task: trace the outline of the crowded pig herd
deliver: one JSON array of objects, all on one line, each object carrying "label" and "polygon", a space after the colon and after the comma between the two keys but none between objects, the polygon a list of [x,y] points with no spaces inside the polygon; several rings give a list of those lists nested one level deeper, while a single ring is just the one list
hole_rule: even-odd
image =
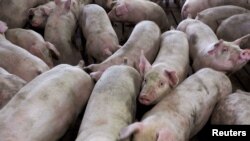
[{"label": "crowded pig herd", "polygon": [[[239,90],[235,91],[228,76],[242,68],[250,59],[250,0],[174,0],[181,8],[182,20],[176,28],[169,24],[167,14],[163,7],[169,6],[169,0],[35,0],[0,0],[0,141],[7,141],[126,141],[189,141],[207,124],[250,124],[250,93]],[[149,108],[141,117],[137,115],[145,108]],[[125,26],[129,26],[132,30],[124,34]]]}]

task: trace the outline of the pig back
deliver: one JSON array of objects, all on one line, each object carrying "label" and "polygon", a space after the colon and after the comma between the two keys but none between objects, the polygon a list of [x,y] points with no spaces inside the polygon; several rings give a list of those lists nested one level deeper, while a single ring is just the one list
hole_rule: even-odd
[{"label": "pig back", "polygon": [[140,85],[141,79],[139,74],[134,68],[127,66],[123,65],[117,66],[117,65],[109,68],[105,71],[101,77],[97,82],[94,88],[88,103],[81,125],[78,135],[77,141],[98,140],[103,140],[116,141],[118,138],[119,132],[121,128],[126,126],[133,121],[135,114],[136,102],[136,98],[139,92]]},{"label": "pig back", "polygon": [[189,133],[190,131],[190,137],[191,137],[201,130],[208,120],[217,101],[223,97],[231,93],[232,89],[231,83],[228,77],[224,74],[220,72],[207,68],[200,70],[186,79],[173,91],[167,96],[158,103],[154,108],[144,115],[143,119],[157,114],[162,115],[166,118],[175,119],[173,123],[178,122],[176,123],[182,122],[183,128],[182,130],[184,130]]},{"label": "pig back", "polygon": [[88,98],[92,90],[93,84],[89,75],[79,68],[66,65],[60,65],[55,67],[49,71],[41,75],[33,80],[20,90],[12,100],[1,110],[0,115],[0,131],[1,140],[6,140],[35,141],[55,141],[64,134],[67,129],[82,109]]},{"label": "pig back", "polygon": [[213,124],[232,125],[249,125],[250,123],[250,110],[249,112],[250,106],[250,93],[244,92],[238,90],[234,93],[228,96],[221,100],[220,100],[215,109],[211,118],[211,123]]}]

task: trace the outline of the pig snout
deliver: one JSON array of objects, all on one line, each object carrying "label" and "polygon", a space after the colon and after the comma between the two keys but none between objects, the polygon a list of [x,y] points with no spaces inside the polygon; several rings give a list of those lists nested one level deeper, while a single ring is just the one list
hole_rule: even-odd
[{"label": "pig snout", "polygon": [[240,54],[240,58],[244,60],[250,60],[250,49],[247,49],[243,50]]},{"label": "pig snout", "polygon": [[146,92],[141,92],[138,99],[141,104],[145,105],[149,105],[154,101],[155,97],[155,96],[152,91],[148,93]]}]

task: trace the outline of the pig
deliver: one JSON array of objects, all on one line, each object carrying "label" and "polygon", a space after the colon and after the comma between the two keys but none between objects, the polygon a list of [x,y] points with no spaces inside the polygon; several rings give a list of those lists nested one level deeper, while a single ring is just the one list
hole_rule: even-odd
[{"label": "pig", "polygon": [[44,29],[47,21],[47,19],[50,14],[56,6],[54,1],[51,1],[45,4],[41,5],[40,5],[34,8],[30,8],[28,11],[29,16],[31,16],[32,17],[30,21],[29,21],[33,27],[40,28]]},{"label": "pig", "polygon": [[117,50],[120,48],[118,38],[105,11],[103,8],[95,4],[89,4],[81,7],[80,21],[80,25],[84,36],[86,40],[86,53],[88,57],[88,60],[89,64],[96,63],[100,63],[106,59],[110,56]]},{"label": "pig", "polygon": [[16,45],[15,45],[6,39],[4,34],[8,28],[5,22],[0,21],[0,67],[1,67],[8,71],[9,73],[14,74],[18,76],[28,82],[30,81],[37,76],[46,71],[50,69],[49,68],[48,65],[39,58],[33,55],[27,51]]},{"label": "pig", "polygon": [[19,28],[23,27],[28,20],[28,9],[39,5],[44,4],[50,1],[51,0],[1,0],[0,3],[0,20],[1,20],[7,23],[7,25],[11,28]]},{"label": "pig", "polygon": [[78,135],[76,141],[100,141],[98,140],[107,141],[117,141],[119,136],[119,131],[125,126],[133,122],[135,116],[136,104],[136,98],[139,93],[140,86],[141,82],[141,78],[139,72],[133,68],[129,66],[123,65],[116,65],[107,69],[103,74],[100,79],[96,84],[92,92],[86,108],[85,112]]},{"label": "pig", "polygon": [[250,93],[239,90],[236,91],[236,92],[226,97],[219,102],[214,110],[214,111],[211,118],[211,123],[214,124],[233,125],[249,125],[250,123]]},{"label": "pig", "polygon": [[154,60],[157,54],[159,49],[160,39],[160,30],[158,26],[154,22],[150,21],[142,21],[137,24],[133,30],[130,37],[124,45],[112,55],[102,62],[103,63],[97,64],[92,64],[83,68],[90,73],[91,71],[90,76],[96,81],[100,78],[103,72],[109,67],[113,65],[118,65],[123,63],[124,59],[128,59],[127,65],[134,67],[139,71],[138,66],[140,58],[140,52],[138,55],[138,52],[144,51],[146,57],[151,64]]},{"label": "pig", "polygon": [[[247,13],[239,14],[232,16],[228,18],[223,21],[222,22],[218,28],[216,32],[216,34],[218,37],[228,41],[233,41],[239,38],[248,34],[250,34],[250,12]],[[250,35],[249,38],[244,41],[246,42],[241,44],[241,48],[250,48]],[[235,28],[232,28],[233,27]]]},{"label": "pig", "polygon": [[216,71],[209,68],[205,68],[200,70],[191,76],[186,79],[174,90],[170,94],[165,97],[149,111],[145,114],[140,122],[136,122],[128,126],[123,128],[120,132],[120,140],[124,140],[133,135],[132,141],[187,141],[200,131],[204,126],[208,120],[212,112],[214,107],[219,99],[221,99],[231,93],[232,89],[231,83],[228,77],[224,73]]},{"label": "pig", "polygon": [[2,141],[57,141],[67,130],[70,125],[75,120],[77,116],[83,108],[87,101],[93,88],[93,82],[88,74],[82,70],[82,62],[80,62],[78,66],[73,66],[66,64],[62,64],[57,66],[37,77],[22,88],[9,102],[0,112],[0,135]]},{"label": "pig", "polygon": [[250,9],[250,4],[249,0],[186,0],[186,1],[183,6],[181,12],[182,18],[185,19],[190,15],[193,19],[194,18],[198,15],[196,14],[206,9],[213,7],[225,5],[234,5],[242,7],[249,9]]},{"label": "pig", "polygon": [[4,69],[0,67],[0,110],[4,107],[13,96],[24,86],[27,82],[22,79],[19,77],[15,75],[9,73]]},{"label": "pig", "polygon": [[116,0],[118,1],[114,1],[114,5],[108,15],[111,21],[118,22],[126,22],[135,24],[141,21],[146,20],[154,21],[160,28],[161,30],[161,32],[163,32],[169,29],[169,24],[168,19],[165,12],[164,11],[159,5],[153,2],[145,0]]},{"label": "pig", "polygon": [[161,35],[161,46],[158,54],[152,66],[145,57],[143,53],[141,54],[139,67],[140,69],[140,73],[144,78],[143,82],[142,89],[139,96],[139,101],[141,104],[148,105],[156,104],[157,103],[174,88],[180,83],[184,80],[188,73],[189,65],[189,47],[187,38],[186,34],[180,31],[175,30],[171,30],[166,32]]},{"label": "pig", "polygon": [[13,28],[15,29],[10,29],[6,31],[5,35],[7,40],[8,40],[14,44],[19,46],[28,51],[32,54],[38,57],[44,61],[51,69],[54,65],[53,66],[52,56],[56,59],[58,59],[60,55],[59,51],[56,49],[54,45],[49,42],[45,42],[42,36],[38,33],[32,30],[17,28]]},{"label": "pig", "polygon": [[242,68],[250,59],[250,50],[248,49],[240,49],[239,45],[247,38],[250,36],[244,36],[232,42],[225,41],[221,39],[219,40],[211,28],[202,22],[198,20],[188,18],[188,19],[184,20],[178,25],[177,29],[182,31],[186,33],[188,37],[190,49],[190,55],[193,61],[192,66],[195,71],[205,67],[209,67],[219,71],[222,71],[226,73],[233,73]]},{"label": "pig", "polygon": [[239,14],[250,12],[250,11],[242,7],[230,5],[224,5],[226,6],[221,6],[209,8],[198,13],[196,17],[196,19],[197,19],[208,25],[214,32],[216,32],[218,27],[221,23],[224,20],[234,15]]},{"label": "pig", "polygon": [[82,58],[80,51],[73,45],[72,40],[74,35],[77,28],[77,21],[79,16],[80,10],[80,4],[78,0],[68,0],[64,1],[60,0],[55,0],[56,7],[53,12],[52,12],[48,18],[47,23],[45,27],[44,37],[45,41],[47,41],[55,45],[56,49],[60,52],[60,56],[58,61],[54,61],[54,65],[59,65],[57,64],[64,63],[74,65],[76,65]]}]

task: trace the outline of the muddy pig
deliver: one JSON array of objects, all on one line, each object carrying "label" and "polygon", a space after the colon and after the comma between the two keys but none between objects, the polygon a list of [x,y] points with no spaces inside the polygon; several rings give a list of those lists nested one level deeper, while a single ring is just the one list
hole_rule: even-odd
[{"label": "muddy pig", "polygon": [[6,39],[4,33],[8,28],[6,24],[4,22],[0,21],[0,67],[6,69],[9,73],[14,74],[18,76],[28,82],[37,76],[46,71],[50,68],[39,58],[33,55],[27,51],[16,45],[15,45]]},{"label": "muddy pig", "polygon": [[92,64],[93,63],[100,63],[110,56],[117,50],[120,48],[117,36],[105,11],[103,8],[95,4],[90,4],[81,7],[80,21],[80,25],[84,36],[86,39],[86,53],[88,57],[88,63]]},{"label": "muddy pig", "polygon": [[196,19],[197,19],[208,25],[214,32],[216,32],[218,27],[221,23],[224,20],[234,15],[239,14],[250,12],[250,11],[244,8],[237,6],[230,5],[226,5],[224,6],[220,6],[209,8],[197,14]]},{"label": "muddy pig", "polygon": [[236,92],[226,97],[219,102],[216,107],[212,115],[211,119],[211,123],[214,124],[233,125],[250,125],[250,93],[239,90],[236,91]]},{"label": "muddy pig", "polygon": [[86,103],[89,97],[93,87],[93,83],[89,75],[82,70],[82,63],[78,66],[74,66],[63,64],[55,67],[39,76],[22,88],[0,112],[0,131],[1,141],[57,141],[66,131],[70,125],[75,119]]},{"label": "muddy pig", "polygon": [[73,45],[72,40],[74,35],[77,28],[77,21],[79,16],[80,4],[77,0],[69,0],[65,1],[59,0],[55,0],[56,7],[49,17],[46,24],[44,36],[45,41],[48,41],[55,45],[60,54],[59,61],[55,61],[54,64],[56,65],[61,63],[65,63],[73,65],[76,65],[82,58],[80,51]]},{"label": "muddy pig", "polygon": [[143,53],[141,54],[139,67],[140,69],[140,73],[144,78],[141,92],[139,98],[139,102],[145,105],[155,104],[158,102],[167,94],[180,83],[184,80],[188,73],[189,65],[189,48],[188,41],[186,36],[183,32],[175,30],[171,30],[166,32],[161,35],[161,46],[158,54],[153,64],[152,65],[148,62]]},{"label": "muddy pig", "polygon": [[186,33],[188,37],[190,49],[190,54],[193,61],[192,65],[195,71],[202,68],[207,67],[208,67],[212,68],[216,70],[225,72],[232,73],[242,68],[250,59],[250,50],[246,49],[242,50],[239,46],[242,41],[245,41],[243,40],[249,37],[245,36],[236,40],[232,42],[228,42],[221,39],[219,40],[211,28],[202,22],[201,21],[188,18],[188,19],[184,20],[178,25],[177,29],[182,31]]},{"label": "muddy pig", "polygon": [[44,61],[49,67],[53,67],[52,55],[55,59],[58,59],[60,55],[59,51],[56,49],[54,45],[49,42],[45,42],[42,36],[38,33],[32,30],[28,30],[19,28],[15,28],[13,29],[9,29],[5,34],[5,35],[7,39],[8,40],[14,44],[15,44],[30,52],[32,54],[38,57]]},{"label": "muddy pig", "polygon": [[24,86],[27,82],[22,79],[19,77],[15,75],[9,73],[4,69],[0,67],[0,110],[4,107],[13,96]]},{"label": "muddy pig", "polygon": [[125,126],[133,122],[135,116],[136,104],[136,98],[139,93],[140,86],[141,80],[139,73],[133,68],[129,66],[123,65],[116,65],[109,68],[105,71],[100,79],[96,84],[90,97],[81,125],[76,141],[95,141],[99,140],[106,141],[117,141],[119,135],[119,131]]},{"label": "muddy pig", "polygon": [[217,101],[228,95],[232,90],[231,82],[227,76],[221,72],[216,71],[208,68],[204,68],[191,76],[185,80],[173,91],[152,108],[150,111],[145,114],[140,122],[136,122],[128,126],[123,128],[120,133],[120,140],[126,139],[130,136],[133,135],[132,141],[187,141],[203,128],[210,116]]},{"label": "muddy pig", "polygon": [[226,5],[234,5],[242,7],[249,9],[250,9],[250,5],[249,0],[186,0],[182,8],[181,14],[183,19],[187,18],[189,14],[190,15],[194,18],[198,15],[196,14],[208,8],[219,6]]},{"label": "muddy pig", "polygon": [[110,20],[116,22],[126,22],[135,24],[141,21],[146,20],[155,21],[153,22],[157,23],[163,33],[165,31],[170,28],[169,27],[168,19],[165,12],[164,11],[159,5],[153,2],[145,0],[116,0],[118,1],[114,1],[114,6],[113,6],[111,11],[108,13]]},{"label": "muddy pig", "polygon": [[[249,13],[239,14],[232,16],[228,18],[223,21],[222,22],[218,28],[216,33],[218,37],[228,41],[233,41],[245,35],[250,34],[250,11]],[[246,37],[245,43],[242,43],[241,46],[243,48],[250,48],[250,35],[248,39]]]},{"label": "muddy pig", "polygon": [[39,6],[34,8],[30,8],[28,12],[30,14],[28,15],[32,17],[32,20],[31,18],[30,22],[33,27],[41,28],[45,28],[46,22],[47,24],[47,19],[50,14],[56,6],[54,1],[51,1],[43,5],[39,5]]},{"label": "muddy pig", "polygon": [[23,27],[28,20],[28,9],[39,5],[44,4],[50,1],[51,0],[1,0],[0,3],[0,20],[1,20],[7,23],[10,28],[14,28],[19,27],[19,28]]},{"label": "muddy pig", "polygon": [[86,67],[84,68],[92,73],[90,73],[91,77],[95,80],[98,80],[104,71],[109,67],[113,65],[123,64],[124,59],[128,59],[127,65],[134,67],[138,70],[139,63],[140,53],[143,49],[143,53],[144,52],[146,57],[149,61],[151,63],[153,62],[156,56],[159,49],[160,39],[160,30],[159,28],[154,22],[150,21],[143,21],[139,23],[138,23],[133,30],[129,38],[125,44],[111,56],[101,63],[99,64],[93,64]]}]

